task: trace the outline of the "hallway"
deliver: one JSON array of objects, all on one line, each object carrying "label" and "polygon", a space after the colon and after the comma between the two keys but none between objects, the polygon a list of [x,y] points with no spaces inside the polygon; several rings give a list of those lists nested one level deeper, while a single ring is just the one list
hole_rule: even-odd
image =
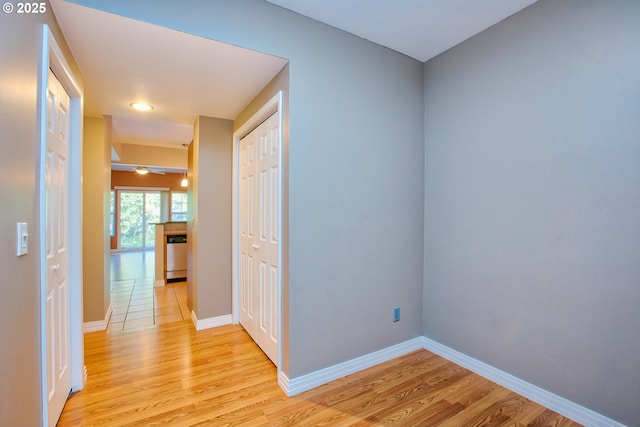
[{"label": "hallway", "polygon": [[147,328],[166,323],[185,320],[190,318],[189,310],[187,306],[187,281],[169,283],[162,287],[154,287],[154,267],[155,255],[153,250],[111,253],[111,297],[112,315],[107,330],[109,332],[127,331],[143,328]]}]

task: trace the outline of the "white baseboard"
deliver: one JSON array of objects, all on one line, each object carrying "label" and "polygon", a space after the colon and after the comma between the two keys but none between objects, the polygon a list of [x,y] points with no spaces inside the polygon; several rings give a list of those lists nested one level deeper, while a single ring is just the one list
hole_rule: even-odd
[{"label": "white baseboard", "polygon": [[624,427],[624,425],[569,400],[559,396],[478,360],[458,351],[425,337],[421,337],[424,348],[498,384],[577,422],[586,426],[597,427]]},{"label": "white baseboard", "polygon": [[288,384],[290,383],[289,379],[285,373],[278,366],[277,373],[277,380],[278,384],[288,397],[294,396],[291,394],[289,394],[290,385]]},{"label": "white baseboard", "polygon": [[278,372],[278,383],[288,396],[293,396],[345,376],[368,368],[422,348],[422,336],[378,351],[313,372],[297,377],[290,379],[282,372]]},{"label": "white baseboard", "polygon": [[419,349],[425,349],[434,353],[525,397],[581,424],[592,427],[625,427],[624,425],[596,412],[541,388],[451,348],[425,337],[418,337],[402,343],[347,361],[294,378],[288,378],[284,372],[278,371],[277,382],[286,394],[290,397],[348,375],[368,368]]},{"label": "white baseboard", "polygon": [[164,279],[159,279],[161,280],[155,280],[154,285],[154,287],[161,287],[165,286],[165,282]]},{"label": "white baseboard", "polygon": [[85,322],[83,324],[83,333],[93,332],[106,330],[110,319],[112,314],[112,307],[113,306],[109,305],[104,320]]},{"label": "white baseboard", "polygon": [[201,330],[221,326],[232,324],[232,316],[231,314],[215,317],[203,319],[197,319],[196,315],[192,310],[191,315],[191,319],[196,329],[197,330]]}]

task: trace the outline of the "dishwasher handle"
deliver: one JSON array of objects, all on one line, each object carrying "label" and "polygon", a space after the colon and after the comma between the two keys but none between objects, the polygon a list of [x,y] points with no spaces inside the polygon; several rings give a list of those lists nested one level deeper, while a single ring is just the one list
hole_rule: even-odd
[{"label": "dishwasher handle", "polygon": [[187,243],[187,238],[186,234],[180,234],[178,235],[167,235],[166,238],[166,243],[169,244],[174,244]]}]

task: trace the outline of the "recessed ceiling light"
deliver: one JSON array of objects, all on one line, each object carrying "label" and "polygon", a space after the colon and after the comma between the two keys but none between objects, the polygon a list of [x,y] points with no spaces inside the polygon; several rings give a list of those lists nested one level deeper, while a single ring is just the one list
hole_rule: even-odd
[{"label": "recessed ceiling light", "polygon": [[135,109],[141,111],[149,111],[153,109],[153,106],[150,105],[145,103],[131,103],[130,106]]}]

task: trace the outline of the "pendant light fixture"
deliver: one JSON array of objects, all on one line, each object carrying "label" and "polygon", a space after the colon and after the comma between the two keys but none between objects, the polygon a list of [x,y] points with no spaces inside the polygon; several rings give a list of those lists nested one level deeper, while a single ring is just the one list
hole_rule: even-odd
[{"label": "pendant light fixture", "polygon": [[[181,182],[181,187],[188,187],[187,170],[186,168],[184,171],[184,176]],[[181,145],[185,148],[187,148],[189,147],[189,143],[184,143]]]}]

